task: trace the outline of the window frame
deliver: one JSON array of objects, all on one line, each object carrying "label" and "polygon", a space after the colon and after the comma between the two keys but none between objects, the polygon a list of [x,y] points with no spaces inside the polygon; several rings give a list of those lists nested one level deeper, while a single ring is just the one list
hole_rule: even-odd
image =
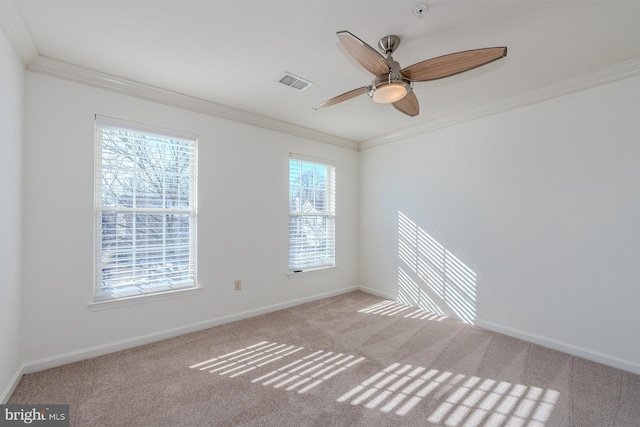
[{"label": "window frame", "polygon": [[[92,301],[90,305],[138,300],[153,300],[162,299],[173,294],[199,289],[197,277],[197,202],[198,134],[179,131],[95,114],[94,150],[94,241]],[[175,215],[188,215],[188,259],[186,272],[188,279],[173,284],[167,281],[154,283],[149,279],[152,272],[146,275],[147,282],[121,286],[131,288],[130,292],[118,292],[117,285],[106,290],[103,284],[103,234],[104,230],[103,215],[104,211],[116,215],[123,214],[135,216],[150,215],[158,216]],[[171,144],[187,143],[189,188],[188,193],[188,207],[167,207],[163,195],[161,207],[142,207],[133,205],[129,207],[115,206],[104,206],[103,175],[103,165],[102,157],[104,150],[103,136],[106,129],[129,133],[133,138],[140,137],[146,141],[150,139]],[[161,229],[163,254],[169,245],[164,241],[170,231],[163,217]],[[135,234],[131,240],[138,241],[139,237]],[[137,171],[133,170],[130,175],[134,178]],[[163,179],[162,194],[166,190]],[[151,197],[156,196],[160,193],[156,192]]]},{"label": "window frame", "polygon": [[[289,157],[288,189],[289,199],[289,232],[288,245],[289,249],[288,264],[288,276],[291,277],[307,273],[316,273],[330,270],[336,268],[336,169],[335,162],[329,160],[290,152]],[[292,248],[291,221],[293,217],[320,217],[325,218],[330,229],[328,258],[330,262],[326,263],[321,263],[305,266],[300,266],[292,265],[292,258],[291,254]],[[291,165],[292,160],[313,165],[323,166],[327,167],[326,187],[327,194],[326,207],[326,212],[322,213],[308,213],[296,212],[291,210],[291,178],[292,174]]]}]

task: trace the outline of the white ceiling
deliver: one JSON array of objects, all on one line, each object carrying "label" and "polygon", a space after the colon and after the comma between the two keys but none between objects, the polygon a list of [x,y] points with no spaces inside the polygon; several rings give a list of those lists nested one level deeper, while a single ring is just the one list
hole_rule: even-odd
[{"label": "white ceiling", "polygon": [[[456,1],[452,0],[410,1],[389,0],[313,1],[309,0],[269,1],[111,1],[19,0],[13,2],[39,55],[208,101],[359,143],[390,135],[511,98],[640,56],[640,1]],[[508,46],[508,57],[474,70],[438,81],[418,83],[413,86],[421,106],[420,115],[411,119],[387,105],[376,104],[366,95],[315,112],[312,107],[336,95],[369,84],[373,77],[345,52],[334,33],[346,29],[377,49],[378,39],[392,33],[403,40],[393,57],[404,67],[443,54],[484,47]],[[315,83],[303,93],[278,83],[285,70]],[[412,12],[421,2],[430,6],[426,16],[419,20]]]}]

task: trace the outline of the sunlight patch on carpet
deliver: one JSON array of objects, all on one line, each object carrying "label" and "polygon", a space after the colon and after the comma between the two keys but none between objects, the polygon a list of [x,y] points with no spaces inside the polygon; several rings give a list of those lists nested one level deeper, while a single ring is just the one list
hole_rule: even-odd
[{"label": "sunlight patch on carpet", "polygon": [[447,318],[446,316],[422,309],[396,301],[389,300],[385,300],[357,311],[360,313],[374,314],[386,316],[392,316],[415,319],[441,321]]},{"label": "sunlight patch on carpet", "polygon": [[[253,371],[253,375],[258,375],[251,382],[299,393],[305,393],[324,382],[365,360],[365,358],[352,355],[321,350],[306,349],[298,346],[263,341],[192,365],[189,368],[234,378]],[[259,370],[270,363],[285,364],[265,373]],[[295,354],[298,359],[291,361],[287,357]]]},{"label": "sunlight patch on carpet", "polygon": [[394,363],[361,383],[337,399],[341,403],[348,402],[353,406],[361,405],[369,409],[377,408],[384,413],[394,413],[400,416],[406,415],[418,405],[427,403],[437,407],[429,414],[427,420],[431,423],[442,424],[452,427],[477,427],[485,425],[525,426],[540,427],[545,425],[559,397],[559,392],[555,390],[517,384],[465,375]]},{"label": "sunlight patch on carpet", "polygon": [[230,374],[230,377],[235,377],[263,366],[280,360],[303,349],[303,347],[289,346],[284,344],[272,343],[265,341],[259,343],[189,366],[191,369],[207,370],[211,373],[217,372],[221,375],[225,375]]},{"label": "sunlight patch on carpet", "polygon": [[275,388],[285,387],[286,391],[292,391],[297,389],[297,393],[303,393],[311,389],[334,376],[363,361],[364,357],[357,358],[352,355],[347,355],[319,350],[251,381],[255,383],[260,383],[264,385],[271,385]]}]

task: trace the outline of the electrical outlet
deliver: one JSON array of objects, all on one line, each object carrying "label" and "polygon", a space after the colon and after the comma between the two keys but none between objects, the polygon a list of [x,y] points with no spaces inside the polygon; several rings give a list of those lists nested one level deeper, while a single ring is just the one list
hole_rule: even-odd
[{"label": "electrical outlet", "polygon": [[240,291],[242,286],[241,280],[235,280],[234,283],[234,290],[236,291]]}]

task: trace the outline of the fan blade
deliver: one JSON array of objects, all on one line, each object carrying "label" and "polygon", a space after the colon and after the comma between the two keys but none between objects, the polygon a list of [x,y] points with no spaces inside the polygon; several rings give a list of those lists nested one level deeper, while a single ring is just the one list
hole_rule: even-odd
[{"label": "fan blade", "polygon": [[389,64],[383,56],[373,48],[358,38],[354,35],[347,31],[340,31],[336,33],[341,43],[350,55],[355,59],[367,70],[375,76],[382,74],[388,74],[390,69]]},{"label": "fan blade", "polygon": [[360,87],[362,88],[355,89],[342,94],[332,98],[314,107],[313,106],[313,110],[318,110],[318,109],[334,105],[341,102],[345,101],[360,95],[368,92],[370,87]]},{"label": "fan blade", "polygon": [[455,75],[492,62],[506,56],[507,52],[507,47],[492,47],[459,52],[430,59],[414,64],[401,70],[401,74],[410,80],[416,82],[434,80]]},{"label": "fan blade", "polygon": [[418,100],[414,92],[410,91],[405,97],[398,101],[392,104],[396,109],[412,117],[419,115],[419,105]]}]

